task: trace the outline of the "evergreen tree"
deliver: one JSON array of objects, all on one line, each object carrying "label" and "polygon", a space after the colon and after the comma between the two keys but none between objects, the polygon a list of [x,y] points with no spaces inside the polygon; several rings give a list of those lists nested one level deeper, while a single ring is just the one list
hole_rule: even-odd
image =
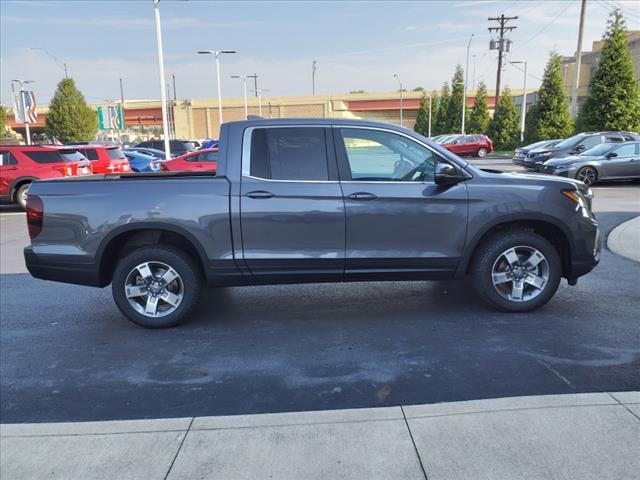
[{"label": "evergreen tree", "polygon": [[414,127],[414,131],[424,136],[428,136],[429,109],[429,101],[427,97],[423,94],[420,102],[420,106],[417,114],[416,121]]},{"label": "evergreen tree", "polygon": [[581,109],[577,123],[580,130],[636,130],[640,128],[640,95],[638,89],[638,80],[635,74],[631,57],[628,46],[626,27],[621,10],[617,7],[610,15],[598,66],[591,79],[590,92]]},{"label": "evergreen tree", "polygon": [[460,132],[462,125],[462,107],[464,99],[464,73],[461,65],[457,65],[452,81],[452,94],[447,106],[446,121],[447,130],[449,133]]},{"label": "evergreen tree", "polygon": [[546,66],[539,92],[539,98],[536,104],[536,110],[529,120],[525,119],[525,123],[530,125],[530,135],[533,141],[556,138],[564,138],[570,136],[573,130],[573,124],[569,112],[569,107],[563,86],[561,57],[556,53],[552,52]]},{"label": "evergreen tree", "polygon": [[538,136],[537,128],[538,118],[538,103],[535,103],[530,107],[526,113],[525,118],[525,144],[531,144],[543,140],[542,138]]},{"label": "evergreen tree", "polygon": [[519,126],[520,120],[518,112],[511,96],[510,90],[507,86],[501,94],[499,102],[495,110],[493,119],[489,122],[488,134],[492,140],[497,150],[506,150],[513,149],[519,142]]},{"label": "evergreen tree", "polygon": [[487,97],[487,88],[485,83],[482,80],[478,85],[476,93],[475,103],[471,110],[471,113],[469,117],[468,128],[466,129],[468,133],[477,133],[482,134],[486,133],[490,120]]},{"label": "evergreen tree", "polygon": [[72,79],[64,79],[59,82],[56,91],[50,103],[46,121],[45,134],[50,138],[55,137],[63,142],[76,141],[89,141],[95,138],[98,128],[96,113],[89,107],[80,91],[76,88],[75,83]]},{"label": "evergreen tree", "polygon": [[438,107],[435,119],[433,130],[433,135],[439,135],[448,133],[452,133],[448,130],[447,117],[447,112],[449,101],[451,96],[449,87],[447,82],[445,82],[441,90],[439,98]]}]

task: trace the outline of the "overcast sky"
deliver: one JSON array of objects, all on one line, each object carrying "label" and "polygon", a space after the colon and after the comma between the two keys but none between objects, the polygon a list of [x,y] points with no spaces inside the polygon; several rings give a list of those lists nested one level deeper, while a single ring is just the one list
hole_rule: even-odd
[{"label": "overcast sky", "polygon": [[[398,73],[407,89],[419,86],[434,90],[451,78],[456,63],[464,64],[468,38],[473,34],[468,82],[473,80],[475,56],[475,81],[485,80],[491,89],[495,86],[497,52],[489,50],[488,16],[508,15],[521,17],[510,24],[519,27],[509,35],[514,44],[509,59],[529,61],[528,86],[537,87],[550,51],[554,49],[563,55],[572,55],[576,48],[580,5],[579,0],[512,0],[356,2],[303,1],[295,2],[227,2],[162,0],[160,4],[167,77],[175,73],[178,98],[212,98],[215,94],[215,74],[212,57],[196,55],[198,49],[236,49],[239,53],[223,58],[223,96],[241,97],[241,81],[230,79],[229,74],[259,73],[259,88],[270,89],[270,95],[298,95],[311,93],[311,62],[318,60],[316,82],[318,94],[343,93],[353,90],[392,91],[398,87],[392,74]],[[48,102],[64,72],[47,54],[32,47],[45,48],[67,66],[89,103],[120,97],[118,78],[123,77],[126,99],[159,98],[159,85],[152,0],[106,1],[0,0],[1,100],[10,104],[10,79],[15,78],[32,79],[39,103]],[[630,30],[640,30],[640,1],[588,0],[583,49],[590,50],[592,41],[602,37],[610,10],[617,4],[622,6]],[[511,65],[504,75],[507,86],[521,88],[524,75]]]}]

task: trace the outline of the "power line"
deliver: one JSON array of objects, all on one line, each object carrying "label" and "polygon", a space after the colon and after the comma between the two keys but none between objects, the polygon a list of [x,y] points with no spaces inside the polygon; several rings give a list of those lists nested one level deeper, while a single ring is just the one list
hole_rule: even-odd
[{"label": "power line", "polygon": [[607,2],[598,0],[596,0],[596,3],[608,12],[611,13],[617,8],[619,8],[627,19],[632,19],[633,23],[638,22],[640,23],[640,14],[635,13],[625,9],[626,8],[619,4],[612,4],[611,2]]},{"label": "power line", "polygon": [[[532,74],[528,72],[527,71],[527,76],[542,82],[543,80],[543,79]],[[525,71],[516,65],[512,63],[511,64],[512,66],[517,69],[523,73],[525,73]]]},{"label": "power line", "polygon": [[531,37],[524,42],[518,45],[514,50],[518,50],[522,48],[522,47],[530,42],[543,32],[550,26],[574,4],[570,3],[567,3],[566,7],[555,16],[550,22],[545,25],[539,30]]}]

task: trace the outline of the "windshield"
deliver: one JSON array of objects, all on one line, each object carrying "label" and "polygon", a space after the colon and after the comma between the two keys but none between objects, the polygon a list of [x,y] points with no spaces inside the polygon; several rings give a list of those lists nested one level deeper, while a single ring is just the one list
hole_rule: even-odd
[{"label": "windshield", "polygon": [[558,148],[565,148],[573,146],[586,136],[579,134],[578,134],[561,141],[555,146]]},{"label": "windshield", "polygon": [[113,160],[124,159],[125,157],[121,149],[119,148],[108,148],[107,151],[109,158]]},{"label": "windshield", "polygon": [[602,143],[584,151],[579,155],[586,156],[600,156],[604,155],[610,151],[614,147],[620,144],[606,143]]}]

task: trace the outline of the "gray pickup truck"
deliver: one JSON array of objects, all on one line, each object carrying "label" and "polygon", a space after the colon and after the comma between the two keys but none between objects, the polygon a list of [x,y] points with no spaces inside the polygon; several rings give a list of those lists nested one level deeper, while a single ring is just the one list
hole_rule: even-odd
[{"label": "gray pickup truck", "polygon": [[28,270],[36,278],[101,287],[111,284],[114,300],[123,314],[138,325],[154,328],[174,326],[186,319],[197,303],[202,286],[227,286],[313,282],[457,279],[470,275],[479,297],[500,310],[519,312],[538,308],[552,298],[563,276],[571,285],[598,264],[601,241],[597,222],[591,210],[591,189],[580,183],[562,178],[480,170],[417,133],[387,124],[337,119],[258,120],[227,123],[222,126],[217,173],[150,173],[112,174],[35,182],[29,192],[27,218],[31,242],[24,250]]}]

